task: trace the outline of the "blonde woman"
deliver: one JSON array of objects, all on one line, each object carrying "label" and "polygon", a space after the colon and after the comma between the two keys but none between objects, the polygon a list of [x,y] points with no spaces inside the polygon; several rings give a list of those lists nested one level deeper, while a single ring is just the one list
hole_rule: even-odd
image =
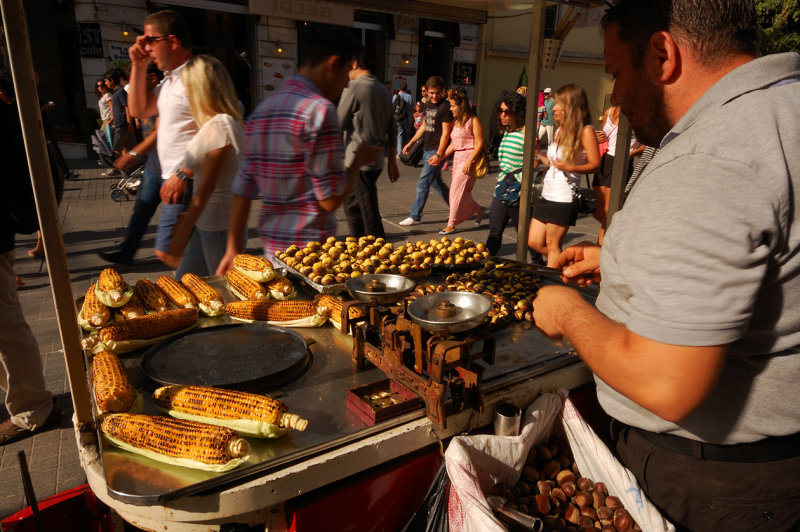
[{"label": "blonde woman", "polygon": [[193,188],[191,202],[172,230],[172,240],[167,254],[159,252],[159,258],[170,266],[177,268],[176,279],[187,273],[206,276],[214,273],[225,252],[227,241],[227,231],[232,195],[232,184],[240,163],[240,148],[243,136],[243,122],[232,80],[220,61],[210,55],[198,55],[187,62],[181,73],[181,79],[186,89],[191,111],[199,129],[195,137],[189,142],[183,164],[175,175],[182,179],[187,179]]},{"label": "blonde woman", "polygon": [[529,247],[547,257],[547,266],[553,266],[561,251],[561,246],[569,226],[575,225],[577,217],[577,207],[573,200],[573,189],[579,187],[582,176],[596,171],[600,163],[599,149],[594,129],[591,124],[586,93],[579,85],[570,84],[560,88],[556,93],[553,113],[557,127],[553,142],[548,147],[546,156],[540,154],[539,158],[542,163],[550,166],[544,178],[541,199],[534,208],[529,233]]}]

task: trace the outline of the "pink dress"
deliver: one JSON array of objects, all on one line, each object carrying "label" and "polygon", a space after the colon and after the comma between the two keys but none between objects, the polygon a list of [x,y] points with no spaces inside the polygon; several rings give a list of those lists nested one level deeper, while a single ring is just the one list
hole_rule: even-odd
[{"label": "pink dress", "polygon": [[463,168],[466,161],[471,154],[474,147],[474,139],[471,121],[475,118],[470,118],[461,128],[455,123],[451,133],[451,141],[455,150],[453,157],[452,176],[449,199],[450,207],[447,226],[455,227],[477,213],[481,206],[471,197],[471,191],[475,183],[475,178],[463,173]]}]

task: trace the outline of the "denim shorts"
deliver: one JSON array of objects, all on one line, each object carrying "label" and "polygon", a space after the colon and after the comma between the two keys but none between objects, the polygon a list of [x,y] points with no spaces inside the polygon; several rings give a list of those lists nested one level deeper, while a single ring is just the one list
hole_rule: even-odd
[{"label": "denim shorts", "polygon": [[162,252],[168,253],[172,238],[172,230],[180,215],[187,210],[192,196],[192,182],[189,181],[178,203],[172,204],[162,204],[159,219],[155,243],[155,249]]}]

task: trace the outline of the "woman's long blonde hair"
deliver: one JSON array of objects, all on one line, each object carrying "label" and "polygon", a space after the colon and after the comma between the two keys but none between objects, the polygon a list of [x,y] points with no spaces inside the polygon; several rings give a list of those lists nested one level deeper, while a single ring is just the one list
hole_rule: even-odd
[{"label": "woman's long blonde hair", "polygon": [[202,54],[191,58],[181,72],[181,79],[185,87],[192,114],[199,127],[218,114],[227,114],[231,116],[238,122],[243,124],[243,119],[239,110],[237,96],[231,79],[223,64],[214,57],[206,54]]},{"label": "woman's long blonde hair", "polygon": [[576,84],[568,84],[558,89],[555,95],[556,105],[560,105],[562,112],[562,119],[559,125],[558,144],[562,151],[562,156],[565,161],[574,162],[582,148],[581,136],[583,128],[591,123],[591,119],[588,106],[588,98],[583,88]]}]

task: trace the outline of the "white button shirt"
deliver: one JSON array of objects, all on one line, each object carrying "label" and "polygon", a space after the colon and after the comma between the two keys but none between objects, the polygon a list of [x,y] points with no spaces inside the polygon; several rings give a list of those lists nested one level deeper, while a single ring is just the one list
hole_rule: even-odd
[{"label": "white button shirt", "polygon": [[190,110],[189,101],[180,74],[186,63],[170,71],[165,72],[165,78],[159,86],[157,103],[159,115],[159,122],[157,138],[157,149],[162,171],[162,179],[168,179],[178,170],[184,159],[188,143],[197,134],[198,128]]}]

